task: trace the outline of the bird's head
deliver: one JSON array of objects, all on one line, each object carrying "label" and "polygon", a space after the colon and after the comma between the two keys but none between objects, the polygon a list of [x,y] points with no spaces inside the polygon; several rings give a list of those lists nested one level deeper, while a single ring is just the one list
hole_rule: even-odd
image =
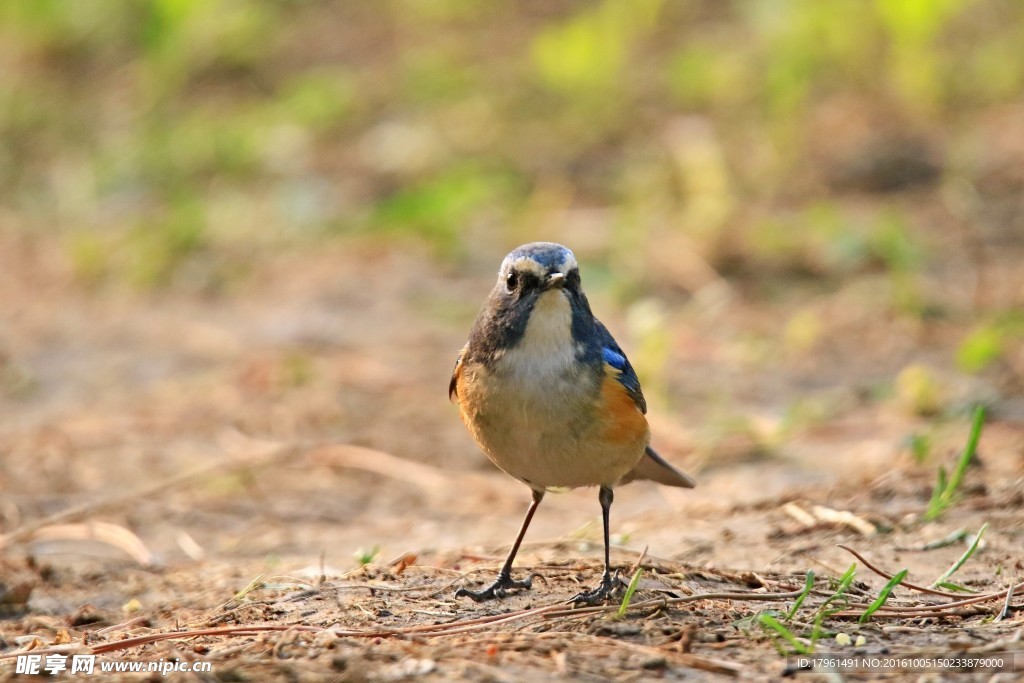
[{"label": "bird's head", "polygon": [[557,296],[561,293],[552,290],[574,291],[579,289],[580,279],[577,261],[571,250],[559,244],[546,242],[537,242],[518,247],[506,256],[499,271],[498,281],[491,295],[491,300],[500,299],[522,305],[531,305],[546,295]]},{"label": "bird's head", "polygon": [[477,319],[471,338],[471,345],[487,356],[499,356],[511,348],[536,347],[536,353],[550,353],[555,348],[575,348],[587,340],[579,338],[593,329],[592,313],[581,289],[579,268],[573,252],[559,243],[537,242],[518,247],[506,256],[500,267],[497,281]]}]

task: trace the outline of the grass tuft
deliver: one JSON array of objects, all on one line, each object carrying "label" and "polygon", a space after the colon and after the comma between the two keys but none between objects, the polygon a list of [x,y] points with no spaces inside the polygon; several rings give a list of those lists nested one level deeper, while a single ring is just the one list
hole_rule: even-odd
[{"label": "grass tuft", "polygon": [[358,548],[354,555],[360,566],[365,566],[371,564],[380,552],[380,546],[376,544],[373,548],[368,550],[362,547]]},{"label": "grass tuft", "polygon": [[[856,574],[856,563],[852,563],[836,583],[836,588],[834,593],[822,603],[817,612],[813,625],[810,639],[812,650],[822,634],[822,625],[824,620],[836,612],[846,608],[848,603],[844,595],[852,584]],[[829,605],[837,602],[837,606],[830,609]],[[830,577],[828,581],[832,582],[836,580]]]}]

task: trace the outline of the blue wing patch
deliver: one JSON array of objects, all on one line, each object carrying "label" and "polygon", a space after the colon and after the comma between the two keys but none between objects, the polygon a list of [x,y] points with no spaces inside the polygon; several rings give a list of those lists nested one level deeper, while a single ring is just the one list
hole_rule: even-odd
[{"label": "blue wing patch", "polygon": [[610,365],[621,372],[628,364],[624,355],[608,347],[602,347],[602,354],[604,362]]},{"label": "blue wing patch", "polygon": [[624,386],[627,392],[642,413],[646,413],[647,405],[641,389],[639,379],[624,353],[605,326],[599,321],[595,319],[595,331],[601,344],[602,361],[609,367],[616,372],[615,379]]}]

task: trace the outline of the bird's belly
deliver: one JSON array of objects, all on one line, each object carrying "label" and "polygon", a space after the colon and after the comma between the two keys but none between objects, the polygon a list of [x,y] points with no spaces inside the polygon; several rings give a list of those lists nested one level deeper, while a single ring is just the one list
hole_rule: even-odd
[{"label": "bird's belly", "polygon": [[568,377],[549,377],[547,382],[531,383],[491,381],[475,388],[482,390],[475,411],[463,411],[463,416],[478,443],[494,464],[510,475],[537,489],[604,485],[613,486],[640,461],[648,440],[646,421],[637,410],[638,427],[626,436],[610,430],[601,393],[581,390],[579,381]]}]

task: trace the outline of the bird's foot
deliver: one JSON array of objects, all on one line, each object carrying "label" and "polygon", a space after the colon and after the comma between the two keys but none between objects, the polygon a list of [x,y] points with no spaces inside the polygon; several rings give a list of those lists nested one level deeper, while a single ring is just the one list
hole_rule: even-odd
[{"label": "bird's foot", "polygon": [[581,592],[569,600],[575,605],[594,606],[599,605],[615,598],[621,590],[622,585],[617,570],[614,577],[607,570],[602,577],[601,584],[593,590]]},{"label": "bird's foot", "polygon": [[495,582],[485,589],[478,591],[472,591],[465,588],[460,588],[455,592],[455,597],[468,597],[476,602],[481,602],[493,599],[498,599],[506,597],[510,590],[531,589],[533,574],[521,580],[513,580],[510,575],[505,574],[499,575]]}]

